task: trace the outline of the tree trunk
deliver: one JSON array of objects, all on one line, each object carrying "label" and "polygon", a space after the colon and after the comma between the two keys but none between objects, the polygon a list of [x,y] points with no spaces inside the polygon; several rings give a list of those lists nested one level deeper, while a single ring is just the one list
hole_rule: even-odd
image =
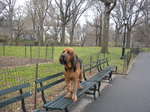
[{"label": "tree trunk", "polygon": [[130,47],[131,43],[131,29],[127,29],[127,39],[126,48],[130,48],[131,46]]},{"label": "tree trunk", "polygon": [[73,43],[74,31],[75,25],[72,25],[70,35],[70,47]]},{"label": "tree trunk", "polygon": [[61,35],[61,43],[60,43],[63,47],[65,44],[65,28],[66,28],[65,24],[62,24],[62,28],[61,32],[62,30]]},{"label": "tree trunk", "polygon": [[9,19],[8,17],[9,21],[9,39],[12,43],[13,39],[13,29],[12,31],[13,27],[13,9],[11,7],[9,13]]},{"label": "tree trunk", "polygon": [[81,44],[81,47],[83,47],[86,41],[86,37],[85,37]]},{"label": "tree trunk", "polygon": [[44,42],[43,39],[44,30],[43,26],[40,26],[40,43],[42,46]]},{"label": "tree trunk", "polygon": [[120,46],[118,45],[119,39],[119,33],[120,35],[119,30],[116,26],[115,33],[115,47],[116,47]]},{"label": "tree trunk", "polygon": [[96,33],[95,31],[96,35],[96,46],[100,45],[99,44],[99,36],[98,31],[98,27],[96,25]]},{"label": "tree trunk", "polygon": [[108,49],[109,37],[109,22],[110,16],[110,12],[106,12],[109,10],[110,4],[106,4],[108,5],[105,5],[105,10],[103,19],[103,23],[102,34],[102,47],[101,52],[104,53],[108,53]]},{"label": "tree trunk", "polygon": [[102,24],[103,20],[102,19],[102,13],[100,16],[100,26],[99,31],[100,29],[99,36],[99,46],[103,45],[102,44],[102,26],[103,28]]}]

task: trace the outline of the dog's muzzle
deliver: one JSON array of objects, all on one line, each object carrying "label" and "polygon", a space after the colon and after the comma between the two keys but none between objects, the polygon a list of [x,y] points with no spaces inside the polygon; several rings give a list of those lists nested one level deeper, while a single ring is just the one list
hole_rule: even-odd
[{"label": "dog's muzzle", "polygon": [[67,56],[64,54],[63,53],[60,57],[59,62],[60,60],[60,63],[64,65],[67,64]]}]

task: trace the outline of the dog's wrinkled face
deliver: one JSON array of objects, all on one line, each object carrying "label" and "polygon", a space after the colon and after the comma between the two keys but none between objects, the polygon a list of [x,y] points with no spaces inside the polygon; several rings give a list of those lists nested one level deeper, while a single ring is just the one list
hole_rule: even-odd
[{"label": "dog's wrinkled face", "polygon": [[74,55],[74,49],[72,48],[65,48],[62,53],[59,60],[61,64],[65,65],[71,62],[74,57],[75,53]]}]

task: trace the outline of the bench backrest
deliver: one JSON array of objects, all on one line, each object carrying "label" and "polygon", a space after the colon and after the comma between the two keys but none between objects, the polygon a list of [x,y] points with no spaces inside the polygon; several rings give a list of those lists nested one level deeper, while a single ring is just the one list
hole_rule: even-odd
[{"label": "bench backrest", "polygon": [[109,66],[109,62],[108,58],[104,58],[102,59],[97,59],[97,61],[96,62],[92,62],[90,66],[90,63],[89,66],[86,68],[84,68],[83,76],[86,81],[87,79],[85,73],[85,72],[89,72],[96,68],[97,68],[98,73],[99,72],[103,70],[106,66]]},{"label": "bench backrest", "polygon": [[[36,80],[35,83],[40,85],[41,86],[37,88],[37,92],[41,92],[43,103],[44,101],[44,105],[46,102],[46,98],[45,97],[44,90],[45,90],[54,86],[55,86],[60,83],[65,81],[64,74],[63,72],[59,72],[61,73],[54,74],[43,78],[39,79]],[[47,83],[43,83],[47,81],[48,81],[50,82]]]},{"label": "bench backrest", "polygon": [[26,112],[25,104],[24,99],[32,95],[32,93],[30,92],[23,92],[23,89],[30,87],[30,84],[28,83],[24,83],[26,84],[23,84],[9,88],[8,89],[0,90],[0,96],[3,96],[8,94],[12,95],[9,93],[12,93],[18,91],[20,92],[20,94],[10,98],[6,98],[4,101],[0,101],[0,108],[4,107],[8,105],[16,102],[21,101],[22,108],[23,112]]}]

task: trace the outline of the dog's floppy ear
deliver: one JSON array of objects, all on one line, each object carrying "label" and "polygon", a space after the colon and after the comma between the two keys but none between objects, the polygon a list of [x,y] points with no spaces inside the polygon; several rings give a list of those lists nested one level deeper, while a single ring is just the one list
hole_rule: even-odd
[{"label": "dog's floppy ear", "polygon": [[77,67],[78,57],[77,55],[74,55],[72,61],[72,66],[75,73]]}]

